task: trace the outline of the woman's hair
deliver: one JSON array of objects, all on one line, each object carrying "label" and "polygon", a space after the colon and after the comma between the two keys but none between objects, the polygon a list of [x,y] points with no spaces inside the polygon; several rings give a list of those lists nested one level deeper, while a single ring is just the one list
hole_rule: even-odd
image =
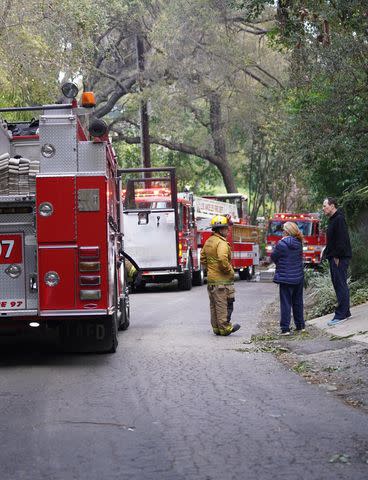
[{"label": "woman's hair", "polygon": [[292,222],[286,222],[283,226],[283,231],[284,229],[285,233],[296,238],[302,242],[303,242],[303,235],[301,231],[299,229],[296,223]]}]

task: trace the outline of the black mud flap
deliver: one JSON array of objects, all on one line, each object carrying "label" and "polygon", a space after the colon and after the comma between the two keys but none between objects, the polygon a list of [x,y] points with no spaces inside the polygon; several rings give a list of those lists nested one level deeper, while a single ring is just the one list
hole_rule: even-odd
[{"label": "black mud flap", "polygon": [[68,320],[62,323],[59,327],[59,333],[61,351],[87,353],[115,353],[118,344],[117,331],[117,325],[115,316],[111,315],[106,317],[94,319],[82,319]]}]

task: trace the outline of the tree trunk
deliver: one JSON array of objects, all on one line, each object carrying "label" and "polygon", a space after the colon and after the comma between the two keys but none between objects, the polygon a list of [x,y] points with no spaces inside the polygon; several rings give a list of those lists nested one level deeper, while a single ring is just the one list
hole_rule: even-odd
[{"label": "tree trunk", "polygon": [[[141,146],[141,150],[142,164],[144,168],[150,168],[151,166],[150,144],[149,135],[149,120],[147,104],[147,100],[141,100],[140,105],[140,124]],[[142,74],[145,69],[145,61],[144,44],[143,39],[141,35],[137,34],[136,37],[137,65],[140,81],[140,89],[142,92]]]},{"label": "tree trunk", "polygon": [[235,182],[234,176],[231,168],[228,162],[222,162],[217,165],[217,166],[222,176],[225,187],[227,192],[230,193],[237,193],[238,191]]},{"label": "tree trunk", "polygon": [[209,96],[210,110],[210,132],[213,140],[215,156],[219,159],[218,168],[223,178],[225,187],[228,193],[237,193],[237,188],[235,184],[235,180],[230,166],[228,162],[226,148],[225,135],[222,116],[220,96],[215,92],[211,92]]}]

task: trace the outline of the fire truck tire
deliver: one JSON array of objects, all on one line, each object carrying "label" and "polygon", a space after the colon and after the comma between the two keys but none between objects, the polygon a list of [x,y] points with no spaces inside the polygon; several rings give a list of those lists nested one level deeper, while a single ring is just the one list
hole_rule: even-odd
[{"label": "fire truck tire", "polygon": [[127,330],[130,324],[130,312],[129,297],[127,296],[123,296],[125,297],[120,298],[120,304],[121,320],[119,326],[119,331],[123,331]]},{"label": "fire truck tire", "polygon": [[251,281],[255,273],[255,271],[254,266],[250,267],[246,267],[245,269],[239,271],[239,278],[242,280]]},{"label": "fire truck tire", "polygon": [[118,329],[117,314],[115,311],[115,313],[107,318],[106,327],[108,331],[107,336],[109,337],[111,347],[107,348],[106,353],[115,353],[117,349],[118,343],[118,339],[117,335]]},{"label": "fire truck tire", "polygon": [[188,266],[188,267],[180,277],[179,276],[178,283],[178,289],[186,291],[191,290],[193,283],[193,272],[191,259],[189,259]]},{"label": "fire truck tire", "polygon": [[110,343],[111,347],[106,350],[107,353],[115,353],[117,349],[118,343],[118,336],[119,320],[119,305],[117,289],[117,276],[115,272],[115,277],[114,282],[115,286],[114,293],[114,303],[115,309],[113,314],[107,317],[106,326],[106,334],[107,338]]},{"label": "fire truck tire", "polygon": [[200,270],[194,271],[193,272],[193,285],[196,286],[202,286],[204,283],[204,279],[205,275],[204,270],[201,266]]}]

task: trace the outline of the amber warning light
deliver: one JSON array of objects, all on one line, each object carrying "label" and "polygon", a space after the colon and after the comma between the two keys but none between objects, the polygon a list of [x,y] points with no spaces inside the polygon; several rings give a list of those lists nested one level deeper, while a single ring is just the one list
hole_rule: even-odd
[{"label": "amber warning light", "polygon": [[95,96],[93,92],[84,92],[82,93],[81,102],[82,106],[87,108],[91,108],[95,106],[96,104]]}]

